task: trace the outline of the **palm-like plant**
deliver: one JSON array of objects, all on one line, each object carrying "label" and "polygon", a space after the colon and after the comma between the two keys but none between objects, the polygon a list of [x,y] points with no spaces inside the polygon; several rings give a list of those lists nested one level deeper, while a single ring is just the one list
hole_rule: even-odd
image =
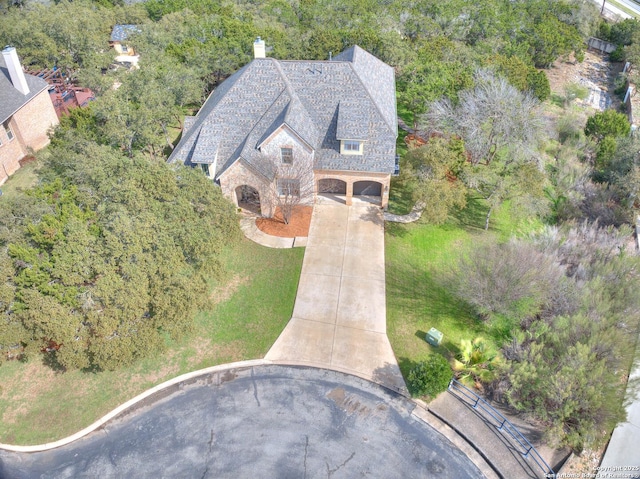
[{"label": "palm-like plant", "polygon": [[463,382],[473,382],[476,387],[480,388],[482,383],[487,383],[494,379],[497,373],[497,367],[501,360],[501,358],[496,350],[483,337],[479,337],[473,340],[462,339],[460,343],[460,352],[454,362],[453,368],[456,373],[457,378]]}]

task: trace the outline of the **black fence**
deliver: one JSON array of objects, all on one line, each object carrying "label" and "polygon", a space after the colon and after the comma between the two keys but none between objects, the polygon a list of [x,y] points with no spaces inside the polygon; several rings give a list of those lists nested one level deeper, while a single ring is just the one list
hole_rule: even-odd
[{"label": "black fence", "polygon": [[533,461],[542,471],[545,478],[555,479],[555,473],[552,469],[541,456],[535,448],[512,423],[486,401],[455,379],[452,379],[449,385],[449,391],[454,394],[468,404],[480,414],[490,424],[494,426],[515,446],[518,451],[525,459]]}]

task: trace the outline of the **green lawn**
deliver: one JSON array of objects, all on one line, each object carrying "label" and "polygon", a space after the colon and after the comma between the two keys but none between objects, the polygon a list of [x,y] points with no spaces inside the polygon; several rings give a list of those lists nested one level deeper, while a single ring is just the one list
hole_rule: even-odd
[{"label": "green lawn", "polygon": [[219,286],[212,285],[211,306],[195,318],[195,334],[179,343],[172,344],[165,353],[116,372],[85,373],[77,372],[57,373],[45,366],[36,358],[27,363],[11,362],[3,364],[0,371],[0,442],[14,444],[35,444],[52,441],[77,432],[117,406],[152,386],[184,373],[206,367],[229,362],[263,357],[291,317],[304,251],[300,248],[282,250],[264,248],[244,239],[240,246],[228,250],[223,257],[229,273]]},{"label": "green lawn", "polygon": [[[513,235],[524,234],[540,226],[539,222],[516,222],[512,220],[506,207],[495,213],[489,232],[483,231],[486,208],[482,200],[470,198],[466,209],[458,213],[442,226],[429,225],[420,222],[406,225],[387,223],[385,241],[386,263],[387,319],[388,336],[405,377],[411,367],[431,354],[440,354],[451,360],[458,351],[460,339],[473,339],[481,335],[491,341],[497,341],[494,337],[500,331],[493,331],[476,318],[471,308],[452,294],[446,286],[446,276],[450,275],[457,258],[462,254],[473,254],[473,246],[489,236],[502,241]],[[425,334],[432,326],[444,333],[444,339],[440,347],[431,347],[424,339]]]},{"label": "green lawn", "polygon": [[38,161],[34,161],[27,164],[18,170],[11,176],[7,180],[0,188],[4,197],[7,198],[15,197],[18,192],[33,186],[37,183],[38,179],[36,172],[40,165]]}]

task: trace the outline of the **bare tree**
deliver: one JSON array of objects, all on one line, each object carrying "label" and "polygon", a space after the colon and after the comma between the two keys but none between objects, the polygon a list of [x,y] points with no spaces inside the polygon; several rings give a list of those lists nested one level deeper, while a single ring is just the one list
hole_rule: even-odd
[{"label": "bare tree", "polygon": [[480,70],[475,71],[474,80],[476,85],[473,89],[462,91],[459,95],[459,104],[455,105],[447,98],[431,103],[428,113],[423,116],[423,121],[429,123],[433,128],[457,135],[464,139],[466,150],[470,155],[472,163],[491,163],[498,154],[510,155],[516,153],[532,157],[542,126],[542,122],[538,107],[539,102],[533,96],[520,92],[505,79],[497,76],[491,70]]},{"label": "bare tree", "polygon": [[511,199],[511,208],[523,214],[537,214],[545,210],[543,194],[544,176],[536,148],[543,124],[537,101],[533,96],[521,92],[490,70],[477,70],[474,76],[476,86],[459,94],[459,104],[455,105],[445,98],[431,104],[429,111],[423,118],[434,128],[462,138],[470,164],[460,176],[467,187],[478,192],[489,206],[485,220],[485,229],[488,229],[492,211],[506,201]]},{"label": "bare tree", "polygon": [[313,204],[314,184],[313,165],[311,161],[295,160],[288,164],[278,164],[279,159],[270,158],[266,161],[271,161],[273,165],[277,165],[272,183],[271,182],[270,194],[272,205],[279,209],[285,224],[289,224],[294,211],[299,206]]}]

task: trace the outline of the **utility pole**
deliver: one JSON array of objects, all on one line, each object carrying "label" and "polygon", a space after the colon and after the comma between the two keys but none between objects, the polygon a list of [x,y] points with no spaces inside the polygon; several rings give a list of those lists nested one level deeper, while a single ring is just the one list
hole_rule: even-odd
[{"label": "utility pole", "polygon": [[606,0],[603,0],[603,2],[600,14],[603,15],[605,6]]}]

